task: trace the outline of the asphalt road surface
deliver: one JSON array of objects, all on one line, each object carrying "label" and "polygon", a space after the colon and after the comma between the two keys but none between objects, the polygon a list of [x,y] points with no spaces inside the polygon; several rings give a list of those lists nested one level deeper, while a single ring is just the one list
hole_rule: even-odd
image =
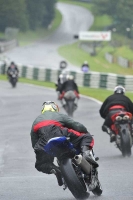
[{"label": "asphalt road surface", "polygon": [[[75,42],[74,35],[79,33],[79,31],[85,31],[89,29],[93,22],[93,17],[91,13],[87,10],[78,6],[68,5],[63,3],[59,3],[58,2],[57,7],[60,11],[62,14],[62,22],[59,28],[51,35],[43,40],[39,42],[35,42],[34,44],[26,46],[27,47],[19,47],[5,53],[3,54],[6,56],[11,60],[15,61],[17,63],[21,63],[27,65],[33,65],[38,67],[49,68],[58,69],[60,61],[64,60],[57,52],[57,50],[60,46],[68,44]],[[72,65],[69,62],[68,69],[72,70],[81,71],[77,67]]]},{"label": "asphalt road surface", "polygon": [[[12,88],[8,81],[0,81],[0,200],[74,200],[74,198],[68,189],[64,191],[62,187],[59,187],[54,176],[55,175],[46,175],[38,171],[34,168],[35,158],[30,139],[30,131],[33,120],[39,115],[43,101],[47,100],[51,100],[57,101],[60,107],[60,112],[65,113],[57,99],[57,95],[55,90],[42,87],[35,86],[18,83],[17,88]],[[100,117],[98,112],[100,107],[99,103],[88,98],[80,97],[78,108],[74,115],[74,119],[86,125],[90,133],[94,135],[95,143],[94,149],[96,156],[99,156],[99,176],[103,189],[103,193],[101,197],[95,197],[92,193],[88,199],[111,200],[129,200],[133,199],[133,157],[127,158],[123,158],[119,150],[115,148],[115,146],[109,142],[109,136],[101,131],[101,125],[103,121]]]}]

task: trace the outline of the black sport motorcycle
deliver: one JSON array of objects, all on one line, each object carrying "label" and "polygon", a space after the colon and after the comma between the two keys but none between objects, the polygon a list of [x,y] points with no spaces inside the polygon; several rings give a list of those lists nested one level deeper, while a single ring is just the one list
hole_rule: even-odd
[{"label": "black sport motorcycle", "polygon": [[9,79],[9,81],[11,84],[13,88],[15,88],[18,80],[18,74],[15,70],[11,70],[8,75]]},{"label": "black sport motorcycle", "polygon": [[76,95],[75,91],[70,90],[70,91],[65,92],[65,93],[62,100],[63,106],[63,107],[67,113],[69,115],[67,116],[73,117],[73,114],[76,109],[77,109],[78,99]]},{"label": "black sport motorcycle", "polygon": [[68,188],[76,199],[86,199],[89,197],[90,193],[89,194],[90,190],[94,195],[100,196],[102,194],[102,190],[101,185],[98,178],[98,173],[96,169],[94,170],[93,166],[83,157],[79,150],[74,148],[72,143],[69,142],[69,138],[63,137],[56,137],[51,139],[50,139],[44,148],[45,152],[57,158],[57,163],[60,168],[62,176],[63,187],[64,191],[68,186]]}]

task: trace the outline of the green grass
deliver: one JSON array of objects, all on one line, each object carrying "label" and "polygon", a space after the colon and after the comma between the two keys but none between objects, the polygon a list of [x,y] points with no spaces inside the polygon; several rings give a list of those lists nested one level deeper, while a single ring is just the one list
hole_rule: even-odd
[{"label": "green grass", "polygon": [[[90,97],[91,97],[103,102],[105,99],[106,98],[113,93],[113,91],[104,89],[89,88],[87,87],[79,87],[79,90],[80,94]],[[55,84],[52,82],[48,82],[33,80],[28,79],[24,78],[19,78],[19,82],[24,83],[26,83],[40,86],[44,87],[51,88],[55,89]],[[129,92],[127,92],[126,94],[133,102],[133,93]],[[7,79],[6,75],[0,75],[0,80],[8,81],[7,80]],[[56,94],[56,91],[55,92]]]},{"label": "green grass", "polygon": [[81,66],[84,61],[84,60],[88,61],[88,62],[90,66],[90,70],[93,71],[101,72],[106,73],[112,73],[126,75],[133,75],[133,70],[130,68],[124,68],[116,64],[111,64],[106,61],[104,57],[105,53],[109,51],[111,51],[112,47],[108,46],[106,46],[102,48],[99,49],[98,52],[97,56],[90,56],[90,54],[84,51],[80,48],[79,49],[80,42],[78,42],[76,43],[60,47],[58,50],[59,54],[69,61],[69,62],[78,67],[82,67]]},{"label": "green grass", "polygon": [[119,56],[123,56],[122,57],[127,59],[131,61],[133,61],[133,51],[127,46],[124,46],[120,47],[116,50],[118,51],[115,51],[113,55]]},{"label": "green grass", "polygon": [[103,28],[111,24],[112,24],[112,20],[108,15],[104,15],[102,16],[95,16],[94,18],[94,22],[90,29],[91,30],[99,31],[103,30]]},{"label": "green grass", "polygon": [[1,32],[0,33],[0,39],[4,39],[5,38],[5,34]]}]

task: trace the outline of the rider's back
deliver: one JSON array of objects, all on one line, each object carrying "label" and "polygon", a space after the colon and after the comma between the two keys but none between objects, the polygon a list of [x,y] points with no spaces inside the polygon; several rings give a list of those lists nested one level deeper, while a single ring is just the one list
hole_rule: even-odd
[{"label": "rider's back", "polygon": [[101,116],[104,118],[106,117],[106,113],[108,113],[108,111],[111,106],[118,105],[123,105],[126,109],[128,111],[132,113],[133,113],[133,105],[130,99],[126,96],[122,94],[116,94],[118,93],[110,95],[105,101],[104,101],[102,106],[101,107],[100,111],[99,111]]}]

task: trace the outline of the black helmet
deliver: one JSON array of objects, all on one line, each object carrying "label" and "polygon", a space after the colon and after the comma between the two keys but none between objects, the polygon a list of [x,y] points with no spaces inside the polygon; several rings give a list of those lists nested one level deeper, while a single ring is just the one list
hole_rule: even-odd
[{"label": "black helmet", "polygon": [[125,88],[121,85],[119,85],[114,88],[114,93],[124,94],[125,92]]}]

